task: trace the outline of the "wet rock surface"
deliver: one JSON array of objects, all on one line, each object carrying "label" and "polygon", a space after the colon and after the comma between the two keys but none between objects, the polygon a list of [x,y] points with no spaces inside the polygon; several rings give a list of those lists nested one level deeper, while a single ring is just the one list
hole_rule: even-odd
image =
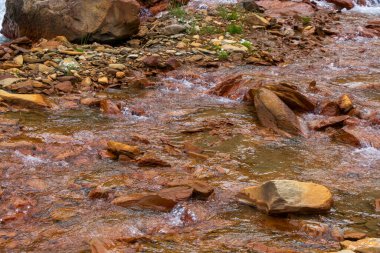
[{"label": "wet rock surface", "polygon": [[[270,1],[279,6],[268,9],[234,5],[219,6],[197,1],[185,6],[171,6],[168,1],[145,1],[144,5],[151,10],[162,8],[168,11],[153,17],[143,8],[139,33],[117,46],[85,42],[76,44],[61,36],[33,43],[25,37],[0,45],[0,89],[14,96],[42,96],[51,102],[51,107],[44,107],[0,97],[0,169],[2,176],[0,184],[0,248],[10,252],[92,251],[97,252],[216,252],[336,252],[344,248],[338,243],[346,239],[353,242],[379,237],[379,152],[376,140],[379,132],[378,68],[379,46],[375,33],[377,26],[372,17],[350,13],[337,13],[321,10],[308,3]],[[270,215],[238,202],[236,196],[242,190],[265,181],[298,180],[286,192],[292,195],[272,195],[273,199],[282,200],[268,206],[286,213]],[[290,115],[280,119],[277,132],[261,122],[249,93],[251,89],[268,91],[279,106],[272,107],[271,119],[285,111]],[[334,197],[334,205],[331,209],[309,198],[329,200],[326,186]],[[314,182],[318,190],[299,195],[302,182]],[[352,138],[338,138],[340,131],[347,132]],[[372,38],[359,37],[372,29]],[[289,126],[287,122],[296,118],[299,123]],[[281,199],[294,200],[289,206]],[[299,137],[299,130],[309,133]],[[295,9],[284,12],[284,6]]]},{"label": "wet rock surface", "polygon": [[313,183],[305,182],[300,182],[289,180],[274,180],[266,182],[259,186],[250,187],[243,189],[239,197],[240,202],[252,205],[269,214],[294,213],[308,213],[327,212],[332,206],[333,202],[332,193],[324,186]]}]

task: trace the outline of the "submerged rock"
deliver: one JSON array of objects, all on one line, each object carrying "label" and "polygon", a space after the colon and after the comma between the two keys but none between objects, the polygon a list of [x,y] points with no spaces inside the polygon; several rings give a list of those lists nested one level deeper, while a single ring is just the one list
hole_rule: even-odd
[{"label": "submerged rock", "polygon": [[205,200],[214,192],[213,188],[204,182],[197,180],[186,180],[182,182],[173,182],[168,184],[170,188],[163,189],[157,192],[145,192],[141,193],[131,194],[124,196],[119,197],[113,200],[112,203],[119,206],[128,207],[136,207],[146,209],[150,209],[160,211],[171,211],[178,202],[187,200],[191,197]]},{"label": "submerged rock", "polygon": [[112,204],[124,207],[136,207],[144,209],[150,209],[159,211],[163,211],[167,212],[173,209],[173,208],[178,202],[186,200],[190,198],[193,193],[193,189],[189,187],[180,186],[178,187],[174,187],[162,190],[156,193],[137,193],[119,197],[113,200]]},{"label": "submerged rock", "polygon": [[351,117],[347,115],[343,115],[341,116],[337,116],[329,117],[325,119],[318,120],[314,120],[310,122],[309,121],[309,126],[311,129],[318,130],[332,126],[336,125],[341,124],[346,120],[350,118]]},{"label": "submerged rock", "polygon": [[254,206],[268,214],[293,213],[312,213],[325,212],[331,209],[333,203],[332,194],[325,186],[309,182],[302,182],[291,180],[274,180],[263,183],[259,186],[249,187],[242,190],[238,197],[240,202]]},{"label": "submerged rock", "polygon": [[122,114],[122,113],[119,107],[113,102],[110,100],[106,99],[101,101],[100,102],[100,108],[103,113],[113,115],[118,115]]},{"label": "submerged rock", "polygon": [[370,146],[377,148],[380,148],[380,137],[379,133],[380,132],[375,129],[369,127],[353,126],[346,126],[339,130],[331,137],[335,140],[355,147]]},{"label": "submerged rock", "polygon": [[250,90],[251,97],[254,97],[254,102],[257,114],[260,121],[263,126],[270,128],[278,133],[286,136],[293,135],[302,135],[302,132],[299,120],[292,110],[273,92],[265,88],[260,88],[258,91]]},{"label": "submerged rock", "polygon": [[193,188],[193,197],[201,199],[206,199],[214,192],[214,188],[202,181],[198,180],[184,180],[186,181],[178,182],[173,182],[168,184],[171,186],[187,186]]},{"label": "submerged rock", "polygon": [[60,35],[64,35],[71,41],[91,41],[108,42],[127,39],[132,35],[138,32],[140,6],[138,2],[134,0],[115,0],[111,1],[107,0],[48,0],[44,1],[30,0],[8,0],[6,5],[7,9],[4,18],[2,32],[7,38],[16,38],[22,36],[26,36],[35,40],[42,38],[50,39]]}]

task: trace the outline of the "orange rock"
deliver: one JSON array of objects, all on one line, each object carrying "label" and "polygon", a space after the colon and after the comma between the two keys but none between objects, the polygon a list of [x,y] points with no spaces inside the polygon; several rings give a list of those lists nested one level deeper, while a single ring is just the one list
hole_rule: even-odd
[{"label": "orange rock", "polygon": [[308,213],[325,212],[331,209],[333,203],[332,194],[325,186],[309,182],[300,182],[292,180],[273,180],[261,184],[263,185],[244,188],[238,196],[239,201],[246,204],[252,205],[268,214],[291,213]]},{"label": "orange rock", "polygon": [[105,100],[100,101],[100,108],[103,113],[108,114],[114,115],[118,115],[122,114],[120,108],[114,103],[110,100],[107,99]]},{"label": "orange rock", "polygon": [[125,155],[129,157],[133,158],[141,153],[140,149],[136,146],[131,146],[127,144],[122,143],[113,141],[109,141],[107,144],[108,146],[108,150],[115,154],[120,155]]},{"label": "orange rock", "polygon": [[45,97],[39,94],[15,94],[9,93],[3,90],[0,90],[0,98],[1,98],[6,101],[13,102],[24,105],[35,105],[45,107],[51,107],[52,105]]}]

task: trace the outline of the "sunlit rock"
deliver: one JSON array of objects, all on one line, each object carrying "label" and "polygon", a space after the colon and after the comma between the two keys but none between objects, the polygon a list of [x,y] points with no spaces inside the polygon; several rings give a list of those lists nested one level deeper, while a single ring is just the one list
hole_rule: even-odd
[{"label": "sunlit rock", "polygon": [[293,111],[273,92],[265,88],[261,88],[255,91],[253,90],[250,91],[250,96],[254,98],[254,102],[257,114],[261,124],[264,126],[269,128],[280,134],[285,136],[296,135],[302,135],[301,125],[297,117]]},{"label": "sunlit rock", "polygon": [[109,141],[107,144],[108,146],[108,150],[118,155],[125,155],[129,157],[133,158],[141,153],[140,149],[136,146],[131,146],[127,144],[122,143],[113,141]]},{"label": "sunlit rock", "polygon": [[0,90],[0,98],[1,98],[6,101],[11,102],[12,102],[23,105],[31,105],[45,107],[51,107],[52,105],[45,97],[39,94],[15,94],[9,93],[3,90]]},{"label": "sunlit rock", "polygon": [[312,213],[325,212],[331,209],[333,203],[332,194],[329,189],[321,185],[309,182],[302,182],[291,180],[274,180],[263,183],[259,186],[249,187],[242,190],[238,197],[240,202],[254,206],[258,209],[268,214],[293,213]]},{"label": "sunlit rock", "polygon": [[355,252],[366,253],[376,253],[380,252],[380,238],[366,238],[361,240],[355,241],[345,241],[341,242],[341,244],[344,249],[351,250]]}]

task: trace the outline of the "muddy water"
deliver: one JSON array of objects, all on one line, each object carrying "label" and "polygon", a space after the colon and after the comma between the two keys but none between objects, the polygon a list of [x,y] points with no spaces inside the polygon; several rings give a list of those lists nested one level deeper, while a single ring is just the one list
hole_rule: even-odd
[{"label": "muddy water", "polygon": [[[250,105],[239,101],[204,94],[226,75],[240,73],[257,82],[272,82],[285,81],[295,84],[305,92],[310,81],[316,80],[321,92],[309,94],[315,101],[324,97],[336,98],[345,93],[350,94],[357,105],[371,111],[380,110],[380,44],[380,40],[359,38],[348,29],[365,22],[365,17],[342,16],[344,24],[351,24],[347,29],[347,35],[321,50],[317,49],[296,62],[282,67],[233,66],[216,70],[202,70],[184,69],[159,77],[163,84],[160,88],[148,90],[107,90],[106,95],[125,104],[123,117],[102,116],[96,108],[81,107],[70,110],[17,112],[4,115],[10,119],[19,119],[22,129],[15,128],[10,137],[3,137],[9,145],[0,151],[3,198],[0,207],[2,222],[0,226],[0,247],[6,251],[51,252],[85,252],[89,250],[88,241],[93,238],[112,239],[119,250],[138,245],[143,252],[246,252],[245,246],[255,243],[294,249],[300,252],[320,252],[333,251],[339,245],[330,234],[335,229],[354,228],[376,238],[380,236],[380,214],[374,211],[373,200],[380,197],[380,150],[371,147],[355,148],[333,142],[324,135],[312,133],[308,139],[301,138],[283,139],[260,127]],[[329,214],[310,216],[268,217],[249,207],[238,204],[234,197],[238,190],[271,179],[293,179],[324,184],[334,192],[335,207]],[[113,196],[148,190],[154,192],[170,181],[194,177],[204,179],[216,188],[216,195],[207,201],[192,201],[181,203],[170,213],[133,210],[111,205],[110,200],[90,200],[87,193],[98,184],[110,188]],[[98,152],[104,148],[109,139],[138,145],[145,151],[153,152],[171,164],[172,168],[140,168],[128,161],[115,161],[99,158]],[[182,152],[184,144],[190,143],[202,150],[207,159],[190,157]],[[146,112],[144,116],[131,115],[132,108],[140,108]],[[150,142],[146,144],[133,138],[136,133]],[[310,227],[324,227],[320,233],[311,231]],[[127,244],[132,238],[139,238],[136,244]],[[313,119],[316,115],[308,114],[304,119]]]}]

